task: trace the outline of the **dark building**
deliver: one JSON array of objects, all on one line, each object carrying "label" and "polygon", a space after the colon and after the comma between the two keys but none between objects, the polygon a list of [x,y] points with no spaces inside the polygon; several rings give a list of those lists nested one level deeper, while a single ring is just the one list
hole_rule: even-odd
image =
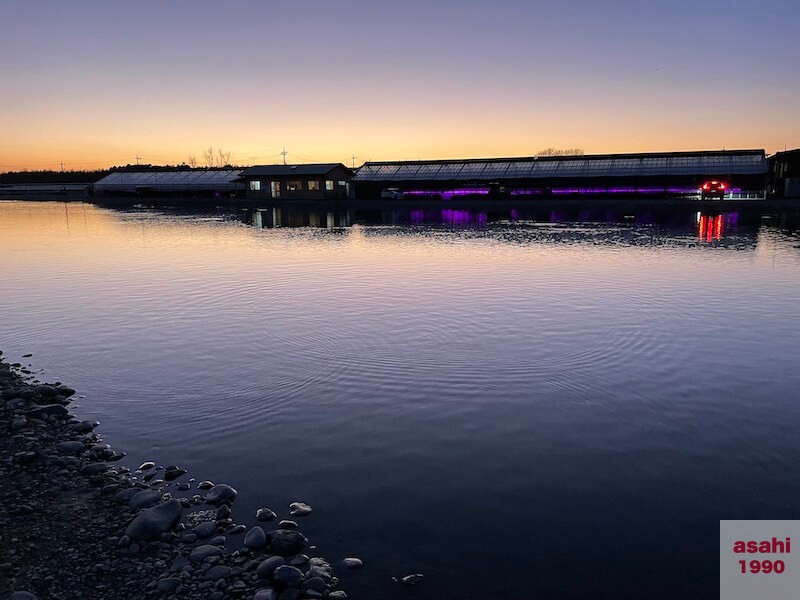
[{"label": "dark building", "polygon": [[352,171],[340,163],[325,163],[323,164],[276,165],[259,165],[244,170],[241,175],[241,179],[244,183],[246,198],[251,199],[280,200],[331,200],[348,198]]},{"label": "dark building", "polygon": [[779,152],[769,157],[769,168],[770,192],[777,197],[800,197],[800,149]]},{"label": "dark building", "polygon": [[586,195],[623,197],[630,196],[698,196],[704,183],[714,180],[725,183],[725,198],[763,198],[766,192],[768,165],[764,150],[716,151],[622,154],[544,157],[386,162],[367,162],[354,174],[353,181],[357,198],[369,199],[384,197],[432,197],[446,199],[457,197],[564,197]]},{"label": "dark building", "polygon": [[95,183],[93,187],[95,196],[135,196],[139,197],[162,196],[185,197],[231,197],[240,192],[242,185],[236,182],[242,169],[182,169],[184,170],[115,171]]}]

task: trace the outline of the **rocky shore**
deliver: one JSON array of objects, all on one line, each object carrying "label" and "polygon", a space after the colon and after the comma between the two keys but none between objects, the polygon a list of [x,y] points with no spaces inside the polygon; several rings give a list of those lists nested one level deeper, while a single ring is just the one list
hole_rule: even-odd
[{"label": "rocky shore", "polygon": [[[195,599],[288,600],[323,598],[342,600],[348,595],[338,588],[331,564],[313,554],[314,549],[293,520],[278,521],[277,513],[264,506],[255,517],[263,525],[249,528],[233,522],[230,511],[238,492],[228,485],[204,481],[197,483],[182,468],[146,462],[133,472],[117,462],[126,455],[113,449],[95,432],[96,423],[80,421],[71,415],[68,407],[75,390],[56,382],[50,384],[38,383],[20,363],[9,364],[0,356],[0,591],[0,599],[128,599],[170,597]],[[307,519],[313,508],[299,501],[287,507],[288,516]],[[360,568],[360,560],[351,557],[342,561],[343,568]]]}]

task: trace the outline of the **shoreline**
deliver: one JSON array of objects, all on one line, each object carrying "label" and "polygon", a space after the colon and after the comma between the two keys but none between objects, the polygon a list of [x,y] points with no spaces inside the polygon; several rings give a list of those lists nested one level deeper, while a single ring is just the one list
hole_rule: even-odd
[{"label": "shoreline", "polygon": [[[40,383],[21,363],[9,363],[0,350],[0,492],[3,525],[0,529],[0,598],[12,600],[106,598],[125,599],[171,597],[198,599],[290,600],[325,598],[340,600],[347,598],[326,559],[313,556],[314,547],[290,519],[308,518],[312,508],[297,502],[289,507],[285,522],[265,506],[255,517],[262,525],[248,528],[233,521],[230,509],[239,493],[226,484],[196,483],[184,469],[147,462],[135,471],[115,465],[126,453],[116,451],[95,432],[96,422],[80,421],[67,409],[76,390],[59,383]],[[226,550],[234,540],[239,549]],[[360,563],[346,562],[346,566],[361,567]]]}]

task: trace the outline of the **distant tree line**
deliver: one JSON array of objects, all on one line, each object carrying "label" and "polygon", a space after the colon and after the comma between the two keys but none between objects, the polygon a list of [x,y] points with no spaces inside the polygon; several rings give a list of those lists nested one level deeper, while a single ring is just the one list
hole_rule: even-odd
[{"label": "distant tree line", "polygon": [[[184,171],[203,171],[211,169],[222,168],[216,166],[194,167],[184,163],[179,165],[170,165],[130,164],[113,166],[107,169],[87,170],[71,170],[67,171],[53,170],[32,170],[12,171],[0,173],[0,184],[57,184],[94,183],[112,172],[151,172]],[[244,169],[245,167],[229,165],[225,164],[223,168]]]}]

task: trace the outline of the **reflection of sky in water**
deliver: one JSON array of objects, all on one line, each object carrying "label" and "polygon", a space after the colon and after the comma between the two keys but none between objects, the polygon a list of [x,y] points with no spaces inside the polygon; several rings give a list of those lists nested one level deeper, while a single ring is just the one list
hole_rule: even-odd
[{"label": "reflection of sky in water", "polygon": [[322,554],[334,560],[356,553],[368,564],[363,572],[341,574],[350,597],[387,600],[399,594],[390,577],[423,571],[419,593],[431,598],[465,598],[710,597],[717,593],[717,521],[722,518],[795,518],[800,490],[793,457],[800,453],[797,355],[800,258],[797,216],[685,211],[622,211],[594,208],[435,209],[407,212],[305,213],[283,209],[277,229],[247,213],[113,212],[79,204],[0,203],[0,252],[4,258],[0,295],[0,339],[9,358],[32,352],[34,366],[82,391],[77,414],[102,421],[101,433],[135,463],[150,458],[187,467],[194,476],[231,483],[241,492],[233,517],[249,525],[258,506],[281,510],[294,500],[309,501],[315,511],[302,525]]}]

